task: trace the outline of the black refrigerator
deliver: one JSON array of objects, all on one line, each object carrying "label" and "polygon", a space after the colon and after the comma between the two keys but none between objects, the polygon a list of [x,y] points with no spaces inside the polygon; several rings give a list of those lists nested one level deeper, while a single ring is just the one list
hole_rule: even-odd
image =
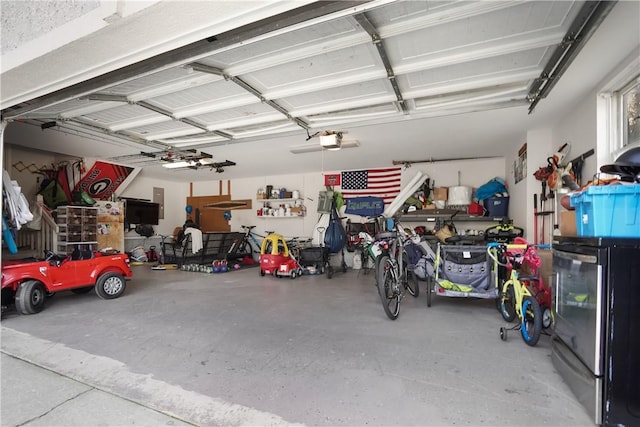
[{"label": "black refrigerator", "polygon": [[588,412],[592,415],[595,423],[607,426],[640,426],[640,238],[554,237],[553,252],[553,281],[555,326],[552,344],[552,360],[556,369]]}]

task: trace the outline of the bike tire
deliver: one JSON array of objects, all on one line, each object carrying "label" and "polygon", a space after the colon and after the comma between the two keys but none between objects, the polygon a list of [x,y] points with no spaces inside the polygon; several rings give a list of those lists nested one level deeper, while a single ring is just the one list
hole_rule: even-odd
[{"label": "bike tire", "polygon": [[420,295],[419,283],[416,276],[413,271],[407,271],[406,274],[407,274],[406,281],[406,287],[409,293],[410,294],[415,298],[416,298]]},{"label": "bike tire", "polygon": [[428,275],[427,280],[427,306],[431,308],[434,289],[434,282],[433,284],[434,279]]},{"label": "bike tire", "polygon": [[525,343],[530,346],[534,346],[538,343],[542,329],[542,313],[539,304],[535,298],[530,296],[525,296],[523,300],[522,309],[522,315],[521,334]]},{"label": "bike tire", "polygon": [[408,264],[409,260],[406,252],[403,252],[404,286],[408,290],[409,294],[416,298],[418,297],[420,292],[419,285],[417,278],[413,271],[408,268]]},{"label": "bike tire", "polygon": [[500,301],[500,311],[502,316],[505,321],[510,322],[514,321],[516,317],[515,300],[515,293],[514,289],[513,284],[508,284],[503,290],[501,294]]},{"label": "bike tire", "polygon": [[383,308],[388,318],[392,320],[396,320],[399,314],[400,308],[400,295],[393,292],[392,288],[393,280],[392,274],[390,270],[393,268],[390,258],[384,254],[380,259],[376,273],[377,279],[378,291]]}]

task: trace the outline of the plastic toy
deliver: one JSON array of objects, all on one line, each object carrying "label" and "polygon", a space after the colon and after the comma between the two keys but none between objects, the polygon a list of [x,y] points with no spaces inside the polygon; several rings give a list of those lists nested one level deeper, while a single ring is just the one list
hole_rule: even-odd
[{"label": "plastic toy", "polygon": [[101,252],[83,251],[75,251],[71,256],[61,257],[48,250],[43,260],[27,261],[7,261],[2,263],[2,309],[14,302],[17,311],[21,314],[34,314],[40,312],[44,307],[46,297],[60,291],[70,290],[77,294],[85,293],[94,290],[101,299],[112,299],[120,297],[125,291],[127,279],[132,277],[132,271],[129,265],[129,256],[125,254],[105,254]]},{"label": "plastic toy", "polygon": [[283,236],[279,234],[272,233],[265,237],[261,245],[260,262],[260,275],[271,274],[277,277],[282,276],[288,276],[294,279],[298,276],[303,274],[303,270],[299,263],[290,252],[287,244]]}]

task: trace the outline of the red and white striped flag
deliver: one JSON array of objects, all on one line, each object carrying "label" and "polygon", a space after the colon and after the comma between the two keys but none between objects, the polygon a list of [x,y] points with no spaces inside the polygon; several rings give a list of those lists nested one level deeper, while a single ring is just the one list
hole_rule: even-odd
[{"label": "red and white striped flag", "polygon": [[401,167],[396,168],[374,169],[351,171],[343,171],[341,174],[341,190],[344,199],[372,196],[382,198],[387,206],[401,192]]}]

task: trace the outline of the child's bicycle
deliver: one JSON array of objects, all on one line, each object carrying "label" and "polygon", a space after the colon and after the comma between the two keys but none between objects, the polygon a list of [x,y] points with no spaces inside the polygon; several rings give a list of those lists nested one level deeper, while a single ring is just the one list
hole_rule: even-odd
[{"label": "child's bicycle", "polygon": [[[542,330],[550,326],[552,322],[551,301],[551,295],[549,289],[544,284],[537,273],[537,265],[529,265],[534,274],[533,276],[520,276],[520,269],[523,264],[530,263],[537,258],[535,248],[549,248],[549,245],[532,245],[525,243],[508,244],[495,242],[490,242],[487,249],[489,256],[499,265],[506,267],[510,277],[501,285],[500,300],[500,311],[505,320],[511,322],[517,317],[521,320],[511,330],[519,329],[525,343],[531,346],[535,346],[539,340]],[[500,336],[503,341],[507,339],[507,328],[500,327]]]}]

